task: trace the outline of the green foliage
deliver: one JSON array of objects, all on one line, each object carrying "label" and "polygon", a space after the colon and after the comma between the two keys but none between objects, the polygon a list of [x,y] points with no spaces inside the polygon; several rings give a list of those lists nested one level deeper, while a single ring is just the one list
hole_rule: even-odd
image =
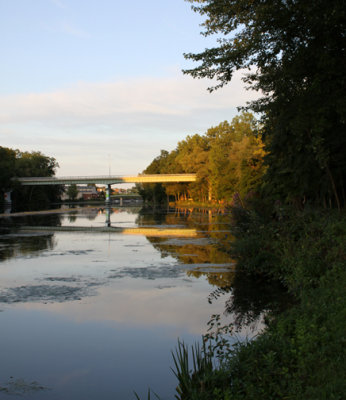
[{"label": "green foliage", "polygon": [[48,157],[40,152],[21,152],[18,150],[13,150],[8,148],[0,147],[0,192],[3,199],[3,193],[8,190],[13,190],[12,199],[16,207],[27,206],[34,204],[42,206],[58,199],[62,190],[60,186],[55,185],[44,187],[23,187],[15,182],[15,177],[20,177],[41,176],[46,177],[53,176],[59,165],[53,157]]},{"label": "green foliage", "polygon": [[202,347],[197,343],[190,348],[182,342],[178,341],[178,345],[174,354],[172,352],[175,368],[173,371],[178,380],[179,384],[177,391],[176,399],[181,400],[207,400],[211,399],[218,400],[228,400],[229,386],[228,374],[224,370],[218,369],[214,369],[213,364],[213,352],[207,347],[204,341]]},{"label": "green foliage", "polygon": [[[160,203],[164,201],[166,197],[166,194],[163,185],[160,183],[153,184],[137,184],[138,191],[142,198],[146,201],[157,203]],[[158,174],[163,173],[169,154],[166,150],[161,150],[160,155],[154,159],[151,163],[142,173],[149,174]]]},{"label": "green foliage", "polygon": [[49,177],[54,175],[56,170],[59,166],[55,159],[52,157],[48,157],[37,151],[31,152],[21,152],[17,150],[16,153],[15,176],[25,177],[36,176],[40,176]]},{"label": "green foliage", "polygon": [[342,399],[346,388],[345,382],[344,347],[344,323],[346,315],[346,307],[344,293],[345,270],[334,270],[333,277],[329,276],[323,282],[319,288],[307,290],[300,303],[287,312],[278,316],[269,325],[266,332],[250,343],[238,346],[230,359],[229,367],[231,377],[232,399],[276,399],[280,398],[295,399]]},{"label": "green foliage", "polygon": [[234,232],[237,239],[232,245],[232,254],[238,258],[238,270],[253,275],[265,275],[281,281],[290,291],[296,294],[308,287],[312,287],[318,284],[320,277],[325,275],[329,267],[345,260],[346,226],[345,217],[341,218],[339,213],[307,211],[299,213],[293,213],[290,209],[277,205],[272,211],[272,216],[268,215],[265,205],[261,210],[234,210],[237,220],[237,227]]},{"label": "green foliage", "polygon": [[72,184],[68,186],[67,193],[69,200],[73,201],[77,198],[78,194],[78,190],[76,184]]},{"label": "green foliage", "polygon": [[224,201],[231,202],[234,194],[238,192],[242,198],[260,186],[262,177],[265,171],[263,160],[265,154],[262,141],[258,136],[258,128],[257,123],[252,114],[245,112],[234,118],[231,123],[225,121],[215,127],[208,129],[205,135],[199,135],[187,136],[185,140],[179,142],[176,149],[169,153],[163,150],[146,169],[143,173],[197,173],[197,182],[188,184],[141,185],[140,194],[147,200],[156,200],[160,201],[168,196],[173,197],[175,201],[186,201],[191,198],[196,202]]},{"label": "green foliage", "polygon": [[196,78],[215,78],[218,83],[211,90],[222,87],[232,79],[235,70],[247,69],[244,79],[249,88],[261,91],[262,97],[250,104],[249,108],[262,114],[262,132],[266,145],[268,170],[265,178],[267,192],[301,208],[308,202],[323,206],[340,208],[345,205],[346,167],[345,157],[346,149],[346,114],[345,81],[346,37],[345,32],[346,10],[341,0],[298,0],[294,1],[274,0],[259,1],[245,0],[187,0],[194,4],[192,8],[205,18],[203,35],[218,35],[217,45],[198,54],[186,53],[185,57],[198,63],[198,67],[183,71]]},{"label": "green foliage", "polygon": [[[247,235],[253,236],[252,246],[255,242],[255,234],[261,244],[268,243],[271,249],[262,256],[262,261],[250,261],[257,253],[238,253],[241,272],[255,273],[254,264],[258,266],[261,272],[274,279],[282,280],[295,297],[295,301],[287,308],[280,310],[275,308],[267,312],[267,329],[254,340],[230,346],[228,337],[234,334],[233,325],[221,326],[220,316],[214,315],[209,323],[209,332],[205,337],[202,349],[196,345],[190,350],[179,342],[175,357],[176,375],[179,381],[178,399],[213,399],[252,400],[283,399],[312,400],[343,399],[346,390],[345,341],[346,300],[344,293],[346,278],[345,262],[346,258],[346,216],[330,212],[307,212],[296,215],[281,207],[277,207],[273,221],[264,208],[237,216],[237,221],[243,223],[238,230],[238,241],[246,240]],[[269,231],[263,242],[266,229],[258,230],[262,223]],[[192,367],[188,364],[192,357]],[[271,258],[274,252],[275,262]]]},{"label": "green foliage", "polygon": [[0,190],[2,193],[9,189],[13,186],[11,179],[14,175],[16,158],[16,151],[8,148],[0,147]]}]

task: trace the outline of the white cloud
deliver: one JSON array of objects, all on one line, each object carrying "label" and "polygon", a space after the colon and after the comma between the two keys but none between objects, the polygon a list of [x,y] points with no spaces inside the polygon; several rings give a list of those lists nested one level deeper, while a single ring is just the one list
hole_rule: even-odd
[{"label": "white cloud", "polygon": [[154,120],[158,117],[169,117],[184,118],[207,111],[214,111],[220,109],[230,109],[245,104],[246,100],[255,98],[257,94],[244,90],[238,73],[230,86],[210,94],[206,90],[208,85],[205,81],[193,80],[188,77],[166,78],[155,79],[151,78],[134,79],[130,81],[119,81],[104,83],[79,83],[70,88],[53,92],[0,96],[0,119],[2,123],[37,121],[59,123],[71,123],[71,126],[89,124],[93,122],[97,124],[104,120],[121,120],[125,122],[134,122],[134,118],[141,121]]},{"label": "white cloud", "polygon": [[[116,170],[122,169],[121,173],[136,173],[142,171],[161,149],[172,150],[187,134],[204,133],[208,128],[226,120],[230,120],[236,113],[236,108],[255,98],[258,94],[244,90],[240,72],[229,86],[212,93],[207,92],[208,82],[180,75],[166,78],[141,78],[100,83],[89,83],[81,82],[71,87],[51,92],[0,96],[0,142],[3,146],[19,148],[23,150],[40,150],[58,160],[61,167],[59,175],[90,174],[104,173],[104,157],[111,152],[115,160],[120,160]],[[92,165],[92,171],[88,172],[89,164],[88,159]],[[125,155],[130,155],[127,163]],[[96,165],[100,165],[98,172]]]}]

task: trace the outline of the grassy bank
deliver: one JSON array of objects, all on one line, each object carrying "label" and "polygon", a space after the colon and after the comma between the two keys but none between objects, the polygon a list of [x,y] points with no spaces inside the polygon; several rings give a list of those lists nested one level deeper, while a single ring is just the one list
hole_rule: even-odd
[{"label": "grassy bank", "polygon": [[[269,311],[266,316],[267,328],[257,339],[228,348],[224,346],[225,334],[215,334],[212,348],[192,349],[193,357],[189,357],[192,351],[180,343],[175,353],[176,373],[179,382],[177,400],[230,400],[309,399],[342,400],[346,392],[345,337],[346,306],[345,293],[346,271],[346,215],[335,212],[318,211],[292,212],[288,209],[278,208],[274,210],[259,207],[260,211],[240,209],[234,210],[234,218],[236,239],[231,250],[238,260],[238,270],[253,277],[283,284],[295,299],[285,311]],[[230,333],[233,327],[225,327],[223,333]],[[219,352],[218,363],[211,362]]]},{"label": "grassy bank", "polygon": [[240,345],[231,355],[228,361],[228,370],[231,386],[229,399],[342,399],[346,390],[345,345],[346,303],[345,299],[346,265],[346,215],[334,212],[317,212],[291,213],[287,210],[280,209],[269,219],[264,214],[251,211],[239,210],[237,225],[238,231],[233,250],[238,259],[238,268],[245,273],[263,275],[282,282],[297,300],[296,304],[284,313],[268,316],[268,329],[258,339],[246,345]]},{"label": "grassy bank", "polygon": [[346,215],[335,212],[317,211],[293,212],[288,209],[278,208],[269,216],[262,208],[261,212],[241,210],[235,211],[237,237],[232,250],[238,260],[238,270],[251,275],[261,275],[272,280],[280,281],[295,298],[296,303],[283,313],[276,314],[272,313],[267,316],[268,328],[257,340],[239,346],[227,355],[226,372],[229,378],[229,386],[224,387],[226,395],[219,398],[228,399],[343,399],[346,392],[345,340],[346,303],[345,299],[346,265]]}]

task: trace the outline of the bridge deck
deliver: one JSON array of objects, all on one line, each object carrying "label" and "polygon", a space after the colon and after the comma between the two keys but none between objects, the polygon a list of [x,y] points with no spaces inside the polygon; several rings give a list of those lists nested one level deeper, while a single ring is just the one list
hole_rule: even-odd
[{"label": "bridge deck", "polygon": [[91,183],[108,185],[124,183],[148,183],[191,182],[196,181],[196,174],[153,174],[149,175],[127,176],[91,176],[57,177],[19,177],[14,179],[18,182],[25,186],[34,185],[42,185],[85,184]]}]

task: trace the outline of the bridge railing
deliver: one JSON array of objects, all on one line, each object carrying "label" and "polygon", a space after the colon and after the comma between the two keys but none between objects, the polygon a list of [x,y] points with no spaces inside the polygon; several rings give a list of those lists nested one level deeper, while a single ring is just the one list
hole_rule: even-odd
[{"label": "bridge railing", "polygon": [[88,176],[65,176],[43,177],[15,177],[11,179],[15,180],[24,181],[29,181],[33,180],[37,181],[56,180],[83,180],[83,179],[87,180],[96,179],[96,180],[103,179],[120,179],[138,177],[156,177],[159,175],[163,177],[167,176],[174,177],[195,176],[195,173],[185,173],[180,174],[149,174],[127,175],[110,175]]},{"label": "bridge railing", "polygon": [[112,178],[119,179],[125,176],[117,175],[102,175],[98,176],[64,176],[44,177],[17,177],[12,179],[16,179],[20,181],[28,181],[33,180],[37,181],[56,180],[70,180],[81,179],[79,180],[88,179],[114,179]]},{"label": "bridge railing", "polygon": [[89,183],[104,184],[133,183],[175,182],[191,182],[196,180],[196,174],[192,173],[193,174],[144,174],[124,176],[118,175],[85,176],[45,177],[22,177],[12,178],[23,185],[39,185],[60,184],[62,185],[67,184],[80,183],[85,184]]}]

